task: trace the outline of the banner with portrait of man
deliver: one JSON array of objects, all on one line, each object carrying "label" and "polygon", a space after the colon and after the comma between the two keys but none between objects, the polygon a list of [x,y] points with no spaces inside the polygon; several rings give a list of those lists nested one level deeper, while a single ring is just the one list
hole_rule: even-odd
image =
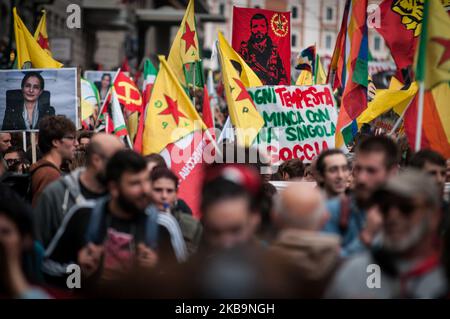
[{"label": "banner with portrait of man", "polygon": [[0,70],[0,131],[37,131],[41,119],[49,115],[64,115],[78,125],[78,117],[77,68],[59,68],[57,69],[44,69]]},{"label": "banner with portrait of man", "polygon": [[233,18],[232,47],[239,54],[258,76],[264,85],[290,85],[290,65],[291,51],[290,12],[279,12],[256,8],[247,8],[233,7]]}]

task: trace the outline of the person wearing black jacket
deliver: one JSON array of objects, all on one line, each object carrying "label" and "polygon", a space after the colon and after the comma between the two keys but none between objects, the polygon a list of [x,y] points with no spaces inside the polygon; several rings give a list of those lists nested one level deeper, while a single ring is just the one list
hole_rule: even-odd
[{"label": "person wearing black jacket", "polygon": [[82,276],[91,283],[95,283],[99,280],[104,283],[119,280],[126,274],[137,268],[152,269],[158,265],[175,261],[178,256],[177,244],[184,245],[180,231],[178,235],[178,241],[174,241],[169,227],[164,227],[157,219],[158,213],[153,215],[157,217],[153,221],[148,211],[150,182],[148,179],[145,160],[138,154],[130,150],[118,151],[109,161],[106,170],[107,189],[110,195],[96,201],[74,206],[66,215],[58,231],[46,250],[43,270],[49,282],[64,285],[67,277],[66,270],[69,264],[78,264],[81,269]]}]

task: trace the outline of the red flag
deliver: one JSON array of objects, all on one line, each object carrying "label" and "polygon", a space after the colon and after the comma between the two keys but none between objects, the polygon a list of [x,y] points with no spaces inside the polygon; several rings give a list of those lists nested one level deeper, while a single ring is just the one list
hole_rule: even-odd
[{"label": "red flag", "polygon": [[142,97],[140,91],[134,81],[129,77],[121,70],[117,75],[113,84],[117,94],[119,101],[123,106],[127,110],[131,112],[137,111],[142,113],[142,106],[143,102]]},{"label": "red flag", "polygon": [[414,57],[421,29],[421,25],[423,13],[423,1],[414,1],[412,4],[408,1],[402,1],[384,0],[379,7],[380,11],[379,25],[375,24],[375,28],[383,37],[399,70],[406,68],[414,63]]},{"label": "red flag", "polygon": [[214,156],[213,148],[209,139],[199,130],[198,130],[186,136],[177,142],[170,144],[160,153],[164,158],[169,167],[179,178],[179,182],[178,197],[184,200],[191,209],[195,218],[200,219],[201,215],[200,208],[200,204],[201,188],[204,174],[201,163],[209,161],[204,157],[208,156],[208,149],[211,150],[210,154]]},{"label": "red flag", "polygon": [[144,109],[142,113],[140,114],[139,119],[137,132],[135,138],[133,147],[134,151],[138,152],[138,153],[142,154],[143,140],[143,136],[145,121],[145,113],[146,105],[144,105],[143,109]]},{"label": "red flag", "polygon": [[131,70],[128,60],[129,59],[125,56],[123,61],[122,63],[121,70],[124,72],[131,72]]},{"label": "red flag", "polygon": [[290,85],[290,61],[291,57],[290,30],[290,12],[279,12],[255,8],[245,8],[233,7],[233,21],[232,46],[252,69],[265,85]]},{"label": "red flag", "polygon": [[208,93],[206,84],[204,85],[203,98],[203,105],[202,110],[203,120],[206,125],[209,128],[207,129],[213,128],[213,119],[210,105],[210,101]]},{"label": "red flag", "polygon": [[[405,112],[404,121],[404,125],[405,133],[407,137],[409,145],[410,145],[411,149],[414,149],[416,136],[417,118],[418,111],[417,108],[418,95],[416,95],[412,101],[411,104]],[[429,149],[429,143],[424,132],[424,128],[422,126],[422,134],[421,149]]]}]

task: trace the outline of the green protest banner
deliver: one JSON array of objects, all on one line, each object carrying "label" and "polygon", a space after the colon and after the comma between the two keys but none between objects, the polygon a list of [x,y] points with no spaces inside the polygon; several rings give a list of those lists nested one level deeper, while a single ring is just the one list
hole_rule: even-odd
[{"label": "green protest banner", "polygon": [[270,155],[273,163],[284,161],[294,158],[298,158],[305,162],[310,162],[324,149],[333,148],[335,144],[335,135],[337,116],[335,101],[329,85],[314,85],[312,86],[262,86],[247,89],[265,122],[264,126],[260,131],[254,143],[258,147],[266,150]]}]

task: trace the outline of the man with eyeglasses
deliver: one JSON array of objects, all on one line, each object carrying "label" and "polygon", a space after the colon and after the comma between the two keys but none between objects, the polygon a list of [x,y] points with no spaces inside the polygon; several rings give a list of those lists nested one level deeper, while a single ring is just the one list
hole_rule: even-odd
[{"label": "man with eyeglasses", "polygon": [[84,203],[88,200],[95,200],[107,194],[105,180],[107,162],[116,152],[125,148],[125,146],[119,138],[111,134],[99,133],[93,136],[86,150],[86,166],[75,170],[69,174],[60,178],[46,187],[38,199],[35,211],[37,239],[46,247],[54,236],[67,212],[76,204],[80,205]]},{"label": "man with eyeglasses", "polygon": [[76,139],[76,129],[74,123],[66,117],[61,115],[55,116],[45,116],[39,123],[39,128],[38,143],[39,149],[43,157],[31,166],[30,170],[31,180],[31,197],[32,206],[35,207],[38,198],[46,186],[60,177],[62,173],[60,168],[64,160],[71,160],[74,156],[75,150],[78,143]]},{"label": "man with eyeglasses", "polygon": [[327,297],[334,298],[437,298],[444,297],[447,292],[447,282],[441,260],[441,246],[438,237],[438,231],[440,216],[440,201],[438,187],[431,177],[424,173],[413,169],[409,169],[390,179],[387,183],[377,189],[372,195],[370,213],[375,213],[381,215],[383,221],[381,231],[376,244],[370,250],[357,255],[349,259],[338,271],[327,292]]},{"label": "man with eyeglasses", "polygon": [[4,159],[7,164],[8,168],[8,171],[23,174],[23,173],[27,173],[29,168],[29,163],[26,159],[25,153],[22,148],[16,146],[16,147],[12,146],[14,147],[11,147],[6,151],[4,155]]}]

